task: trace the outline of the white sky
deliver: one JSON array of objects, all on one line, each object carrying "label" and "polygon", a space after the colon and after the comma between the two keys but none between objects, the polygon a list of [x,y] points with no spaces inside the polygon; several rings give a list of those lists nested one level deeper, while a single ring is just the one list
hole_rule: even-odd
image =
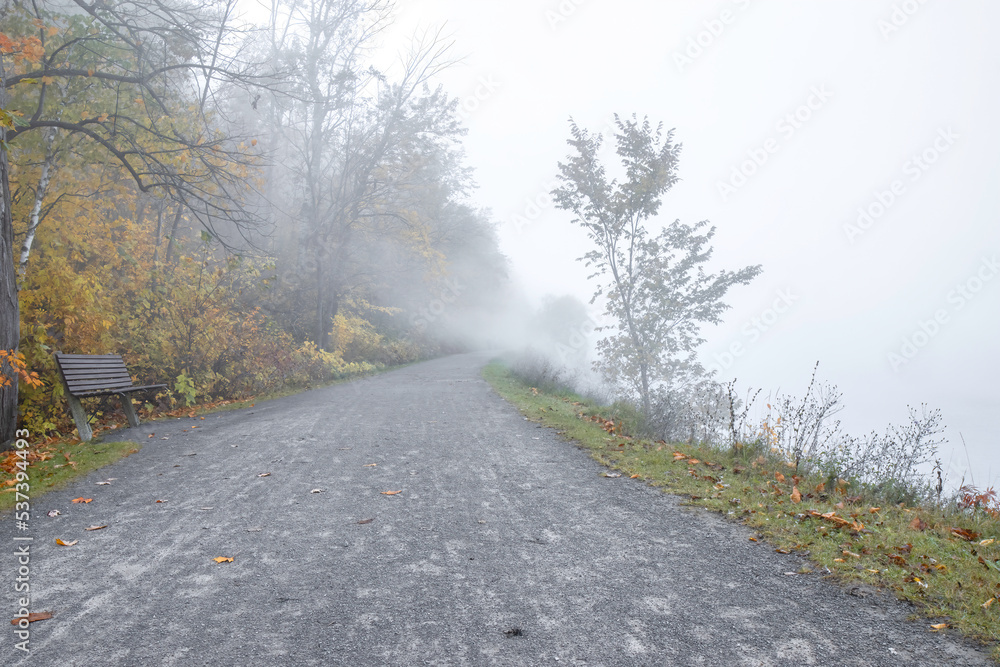
[{"label": "white sky", "polygon": [[[626,0],[402,0],[396,24],[385,36],[385,53],[401,49],[416,29],[445,26],[463,60],[439,79],[468,109],[466,150],[480,186],[476,202],[493,210],[517,278],[532,297],[568,293],[587,300],[593,291],[577,258],[588,248],[582,231],[570,225],[568,214],[544,203],[536,211],[529,202],[551,189],[558,161],[567,155],[568,116],[593,130],[603,130],[611,113],[646,115],[676,130],[675,139],[683,143],[679,183],[664,199],[663,219],[710,220],[717,228],[715,261],[728,269],[761,262],[765,273],[751,285],[733,290],[725,324],[707,331],[703,359],[710,365],[737,342],[740,354],[723,361],[719,379],[802,393],[814,362],[820,360],[820,378],[840,385],[847,407],[841,417],[850,430],[859,433],[906,419],[907,404],[942,408],[956,451],[942,451],[954,484],[969,468],[958,435],[964,434],[976,484],[985,485],[1000,476],[1000,454],[994,421],[1000,414],[998,335],[1000,331],[1000,273],[987,262],[1000,256],[1000,98],[997,91],[1000,43],[991,33],[1000,22],[1000,4],[986,0],[874,0],[670,2]],[[750,153],[772,148],[764,164],[726,198],[718,190]],[[844,229],[896,182],[897,194],[881,215],[851,239]],[[753,317],[767,320],[780,290],[795,300],[770,326],[755,327]],[[922,348],[895,370],[888,357],[915,335]],[[920,324],[940,311],[944,313],[933,337],[920,335]],[[676,60],[699,37],[703,45],[686,64]],[[925,152],[934,162],[920,169],[912,160]],[[969,301],[952,291],[971,280]],[[779,122],[798,111],[798,128]]]}]

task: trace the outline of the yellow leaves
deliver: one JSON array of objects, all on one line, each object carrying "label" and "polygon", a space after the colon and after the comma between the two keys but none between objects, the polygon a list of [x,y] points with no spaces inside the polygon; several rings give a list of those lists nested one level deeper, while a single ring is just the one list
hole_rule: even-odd
[{"label": "yellow leaves", "polygon": [[93,498],[88,498],[78,497],[80,498],[72,499],[71,501],[72,503],[79,504],[86,504],[92,502]]},{"label": "yellow leaves", "polygon": [[990,539],[985,539],[979,542],[980,547],[981,546],[987,546],[994,543],[996,539],[992,538],[988,538]]},{"label": "yellow leaves", "polygon": [[234,562],[234,557],[229,557],[221,556],[213,559],[212,560],[217,563],[223,563]]},{"label": "yellow leaves", "polygon": [[107,112],[101,114],[98,118],[98,122],[104,122],[108,119],[109,115]]},{"label": "yellow leaves", "polygon": [[758,538],[751,536],[750,538],[749,536],[749,541],[754,542],[758,542]]},{"label": "yellow leaves", "polygon": [[993,604],[996,599],[995,597],[991,597],[985,602],[980,605],[984,610],[988,610],[992,604]]},{"label": "yellow leaves", "polygon": [[930,626],[932,630],[933,631],[937,632],[945,629],[949,627],[949,623],[940,623],[938,624],[934,624]]},{"label": "yellow leaves", "polygon": [[56,538],[55,541],[57,545],[62,546],[72,546],[77,544],[79,540],[64,541],[60,538]]},{"label": "yellow leaves", "polygon": [[383,495],[391,496],[399,494],[403,492],[403,490],[396,490],[394,491],[389,491],[381,492],[382,496]]}]

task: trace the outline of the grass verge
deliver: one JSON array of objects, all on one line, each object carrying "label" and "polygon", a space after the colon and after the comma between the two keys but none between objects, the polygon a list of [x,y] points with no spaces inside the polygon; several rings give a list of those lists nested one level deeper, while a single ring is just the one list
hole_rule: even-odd
[{"label": "grass verge", "polygon": [[75,479],[139,451],[142,446],[135,442],[126,441],[110,442],[92,441],[88,443],[59,441],[36,443],[29,441],[29,446],[23,449],[3,452],[0,461],[0,513],[14,508],[16,503],[25,499],[17,491],[25,492],[25,487],[19,487],[18,472],[27,473],[27,481],[22,477],[20,482],[29,484],[26,494],[32,502],[45,493],[60,488]]},{"label": "grass verge", "polygon": [[889,590],[914,605],[913,620],[926,619],[922,626],[929,631],[952,629],[992,647],[994,661],[1000,658],[1000,521],[987,513],[935,507],[910,507],[883,503],[859,493],[843,480],[801,475],[767,448],[758,444],[725,450],[702,445],[657,442],[626,436],[629,414],[612,407],[601,407],[571,393],[533,389],[517,380],[503,364],[494,361],[484,369],[483,376],[501,396],[516,406],[529,419],[550,427],[588,451],[592,457],[612,469],[606,474],[633,477],[670,493],[687,496],[686,504],[704,507],[742,522],[757,531],[752,540],[769,542],[779,553],[807,555],[812,564],[799,572],[821,574],[847,584],[862,584]]}]

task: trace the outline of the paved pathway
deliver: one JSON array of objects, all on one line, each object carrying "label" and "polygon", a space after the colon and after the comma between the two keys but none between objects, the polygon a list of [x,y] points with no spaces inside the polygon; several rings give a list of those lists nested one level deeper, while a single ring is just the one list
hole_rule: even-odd
[{"label": "paved pathway", "polygon": [[[748,530],[631,480],[605,478],[583,451],[522,417],[478,376],[486,356],[462,354],[220,415],[147,424],[127,435],[145,444],[141,452],[36,501],[31,566],[34,611],[53,610],[55,618],[31,624],[31,656],[19,659],[12,630],[5,632],[0,660],[4,665],[263,665],[928,665],[990,665],[986,653],[947,634],[928,634],[926,622],[908,623],[906,605],[880,596],[857,597],[817,576],[786,576],[802,562],[747,540]],[[0,516],[0,538],[12,545],[13,519]],[[1,572],[13,581],[15,565],[5,546]],[[3,584],[5,608],[14,616],[13,582]],[[56,547],[55,538],[80,541],[73,547]],[[95,499],[89,505],[70,504],[78,495]],[[93,524],[109,524],[105,530],[85,532]]]}]

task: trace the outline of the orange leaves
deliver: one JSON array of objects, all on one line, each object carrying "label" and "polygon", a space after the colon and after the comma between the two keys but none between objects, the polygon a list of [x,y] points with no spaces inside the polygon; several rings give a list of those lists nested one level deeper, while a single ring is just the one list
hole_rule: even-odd
[{"label": "orange leaves", "polygon": [[53,615],[51,612],[32,612],[25,616],[17,617],[11,620],[11,625],[18,625],[23,621],[30,623],[42,620],[52,619]]},{"label": "orange leaves", "polygon": [[793,486],[793,490],[790,498],[793,503],[798,504],[802,501],[802,496],[797,486]]},{"label": "orange leaves", "polygon": [[72,503],[77,504],[86,504],[92,502],[93,498],[88,498],[81,497],[71,500]]},{"label": "orange leaves", "polygon": [[978,540],[979,536],[978,533],[964,529],[960,528],[952,528],[950,532],[953,535],[960,538],[971,542],[972,541]]},{"label": "orange leaves", "polygon": [[383,495],[391,496],[399,494],[403,492],[403,490],[397,490],[393,491],[385,491],[380,493]]},{"label": "orange leaves", "polygon": [[212,559],[215,563],[229,563],[234,561],[233,557],[220,556]]},{"label": "orange leaves", "polygon": [[784,483],[785,481],[785,477],[782,473],[778,472],[775,472],[775,479],[780,483]]},{"label": "orange leaves", "polygon": [[73,546],[77,544],[79,540],[72,540],[68,542],[64,541],[60,538],[56,538],[55,541],[57,545],[62,546]]},{"label": "orange leaves", "polygon": [[941,623],[937,624],[930,625],[931,630],[937,632],[945,629],[949,627],[949,623]]},{"label": "orange leaves", "polygon": [[909,528],[918,531],[922,531],[927,530],[928,524],[922,520],[919,516],[915,516],[909,524]]}]

